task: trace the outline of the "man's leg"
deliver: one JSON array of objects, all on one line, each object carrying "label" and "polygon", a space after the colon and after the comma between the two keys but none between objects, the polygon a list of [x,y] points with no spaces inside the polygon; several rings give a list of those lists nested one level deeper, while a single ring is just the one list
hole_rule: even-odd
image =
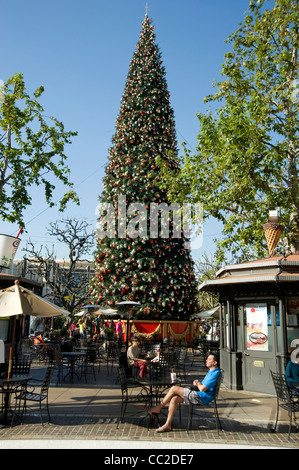
[{"label": "man's leg", "polygon": [[166,395],[163,399],[160,404],[154,407],[150,408],[149,413],[152,414],[158,414],[162,411],[161,410],[166,404],[170,403],[171,399],[176,396],[180,397],[182,399],[181,404],[184,400],[184,388],[179,386],[172,386]]},{"label": "man's leg", "polygon": [[183,403],[185,399],[178,395],[174,395],[171,399],[169,403],[168,414],[167,419],[164,425],[155,430],[157,431],[155,432],[162,432],[171,431],[173,419],[179,403]]}]

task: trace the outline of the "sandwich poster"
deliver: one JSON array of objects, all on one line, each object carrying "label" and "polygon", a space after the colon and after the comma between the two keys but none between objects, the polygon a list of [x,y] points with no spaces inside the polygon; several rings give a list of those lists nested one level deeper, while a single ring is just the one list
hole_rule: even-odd
[{"label": "sandwich poster", "polygon": [[267,304],[247,304],[246,307],[247,334],[247,350],[259,350],[268,351],[269,344],[268,343],[268,332],[267,309]]}]

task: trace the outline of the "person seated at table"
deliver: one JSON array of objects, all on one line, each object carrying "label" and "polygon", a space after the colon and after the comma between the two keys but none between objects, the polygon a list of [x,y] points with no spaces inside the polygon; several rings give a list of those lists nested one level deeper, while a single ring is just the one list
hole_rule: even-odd
[{"label": "person seated at table", "polygon": [[152,359],[151,358],[151,362],[156,363],[160,361],[160,351],[159,348],[156,352],[156,356]]},{"label": "person seated at table", "polygon": [[299,352],[296,356],[295,361],[290,360],[287,365],[286,367],[285,376],[287,383],[291,386],[296,384],[298,387],[299,383]]},{"label": "person seated at table", "polygon": [[148,413],[153,416],[157,417],[157,415],[161,413],[162,408],[169,403],[168,414],[165,424],[157,429],[156,430],[157,433],[167,432],[172,430],[172,422],[179,403],[205,405],[209,404],[214,398],[217,381],[220,373],[218,356],[214,353],[210,353],[206,360],[206,366],[210,369],[201,383],[199,380],[194,380],[192,389],[178,386],[172,386],[159,405],[149,408]]},{"label": "person seated at table", "polygon": [[131,366],[139,368],[139,377],[142,378],[149,375],[148,372],[146,360],[145,360],[140,357],[141,355],[139,347],[139,341],[138,337],[133,337],[132,341],[132,345],[128,348],[127,354],[127,358],[129,366]]},{"label": "person seated at table", "polygon": [[33,340],[35,345],[41,344],[45,342],[44,341],[42,337],[41,333],[37,332],[35,332],[35,335]]}]

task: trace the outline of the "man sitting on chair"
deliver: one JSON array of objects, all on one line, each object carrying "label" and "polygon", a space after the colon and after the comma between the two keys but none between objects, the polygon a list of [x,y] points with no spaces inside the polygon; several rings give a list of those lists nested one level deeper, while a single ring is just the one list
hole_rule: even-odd
[{"label": "man sitting on chair", "polygon": [[220,373],[218,356],[214,353],[210,353],[206,360],[206,366],[210,369],[202,381],[194,380],[192,390],[178,386],[172,386],[160,404],[148,410],[149,414],[156,416],[161,413],[162,408],[169,403],[168,414],[165,424],[157,429],[156,432],[166,432],[172,430],[172,423],[178,404],[181,403],[190,404],[188,403],[207,405],[214,399],[217,381]]}]

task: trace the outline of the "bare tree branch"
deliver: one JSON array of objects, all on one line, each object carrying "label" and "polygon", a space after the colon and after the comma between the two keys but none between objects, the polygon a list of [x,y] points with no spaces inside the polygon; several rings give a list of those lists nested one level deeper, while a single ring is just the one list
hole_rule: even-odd
[{"label": "bare tree branch", "polygon": [[61,262],[55,260],[54,249],[50,250],[47,246],[38,248],[35,243],[29,240],[24,251],[28,254],[27,261],[30,265],[30,269],[43,277],[51,291],[55,302],[62,306],[71,313],[89,301],[89,287],[90,269],[84,269],[80,263],[83,257],[89,254],[92,248],[95,247],[95,237],[94,233],[89,231],[89,224],[85,221],[80,221],[71,218],[67,218],[62,220],[51,223],[48,232],[49,235],[66,244],[69,249],[69,259]]}]

